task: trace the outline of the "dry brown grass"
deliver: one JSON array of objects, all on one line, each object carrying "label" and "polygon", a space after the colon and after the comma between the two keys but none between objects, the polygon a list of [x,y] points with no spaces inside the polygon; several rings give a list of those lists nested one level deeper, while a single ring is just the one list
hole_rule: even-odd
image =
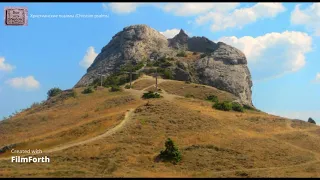
[{"label": "dry brown grass", "polygon": [[151,79],[142,79],[138,81],[136,81],[133,85],[133,89],[140,90],[144,89],[145,88],[155,84],[155,80]]},{"label": "dry brown grass", "polygon": [[[206,92],[219,93],[219,98],[231,98],[228,94],[224,94],[215,89],[197,87],[193,84],[186,84],[182,82],[175,82],[167,81],[161,83],[166,92],[183,96],[183,91],[177,88],[180,84],[188,93],[194,93],[195,98],[165,98],[144,100],[140,99],[135,89],[122,92],[110,93],[106,89],[89,95],[81,95],[76,99],[69,99],[57,107],[34,113],[33,116],[47,115],[56,119],[56,121],[47,120],[46,125],[53,126],[51,130],[47,128],[44,132],[35,117],[33,121],[30,115],[22,114],[5,123],[0,123],[0,129],[5,130],[3,134],[0,130],[0,138],[6,138],[5,144],[23,140],[27,142],[24,147],[53,146],[96,136],[106,129],[118,123],[123,117],[123,113],[129,108],[135,108],[133,116],[125,127],[111,136],[83,145],[48,154],[52,161],[50,164],[19,164],[11,163],[7,160],[0,160],[0,177],[319,177],[320,154],[319,150],[320,128],[309,123],[298,122],[256,111],[234,112],[226,112],[213,109],[210,102],[201,100]],[[182,161],[175,165],[169,163],[155,162],[155,158],[164,147],[164,143],[167,137],[173,138],[182,153]],[[19,132],[19,127],[14,127],[19,123],[25,127],[30,127],[31,131]],[[30,140],[24,138],[25,135],[31,135],[36,139]],[[71,117],[70,122],[66,122],[64,116]],[[82,117],[86,113],[90,114],[86,118]],[[16,119],[26,117],[26,121]],[[15,136],[10,135],[11,129]],[[142,88],[149,85],[143,84]]]},{"label": "dry brown grass", "polygon": [[[47,148],[59,144],[66,142],[84,139],[96,135],[117,124],[123,117],[126,110],[136,106],[140,100],[137,100],[132,96],[124,92],[110,92],[106,89],[100,90],[91,95],[85,95],[80,93],[83,89],[77,89],[78,93],[78,97],[76,99],[70,98],[62,102],[57,103],[58,105],[42,110],[44,111],[35,112],[31,109],[5,122],[0,122],[0,137],[1,139],[0,146],[12,143],[17,143],[20,148],[29,147]],[[29,114],[30,111],[34,113]]]},{"label": "dry brown grass", "polygon": [[161,89],[164,89],[167,93],[172,94],[173,94],[185,97],[191,97],[204,100],[205,99],[210,95],[215,95],[218,97],[219,101],[231,101],[236,99],[236,97],[230,93],[216,89],[216,88],[204,85],[194,84],[195,83],[188,84],[184,82],[180,81],[176,81],[168,80],[163,82],[162,82],[157,86]]}]

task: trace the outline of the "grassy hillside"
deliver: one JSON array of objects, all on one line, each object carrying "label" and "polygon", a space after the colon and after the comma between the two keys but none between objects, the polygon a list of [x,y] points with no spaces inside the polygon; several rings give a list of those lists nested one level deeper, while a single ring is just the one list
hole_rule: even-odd
[{"label": "grassy hillside", "polygon": [[[142,94],[146,91],[154,89],[154,80],[149,77],[143,77],[135,82],[132,89],[125,89],[120,92],[110,92],[106,87],[89,94],[81,94],[82,88],[76,89],[77,97],[71,97],[64,99],[59,98],[50,106],[40,105],[37,110],[33,108],[23,112],[8,120],[0,122],[0,147],[9,144],[17,144],[15,149],[41,149],[45,151],[41,156],[48,155],[53,161],[49,164],[30,163],[26,164],[16,164],[5,158],[11,156],[9,152],[0,155],[0,177],[267,177],[320,177],[320,130],[319,126],[305,122],[283,118],[252,110],[246,110],[242,112],[216,110],[212,108],[212,102],[205,101],[206,95],[216,95],[220,101],[229,100],[234,100],[234,95],[206,86],[169,80],[159,79],[160,94],[164,97],[157,99],[141,99]],[[168,137],[174,140],[182,155],[182,160],[176,164],[168,162],[157,161],[157,156],[164,147],[164,143]]]}]

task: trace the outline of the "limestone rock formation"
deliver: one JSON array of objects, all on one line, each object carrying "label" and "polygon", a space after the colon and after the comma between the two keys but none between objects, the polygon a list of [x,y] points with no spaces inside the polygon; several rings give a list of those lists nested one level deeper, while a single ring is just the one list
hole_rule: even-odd
[{"label": "limestone rock formation", "polygon": [[147,58],[153,52],[161,51],[161,49],[168,49],[168,42],[165,36],[153,29],[145,25],[134,25],[125,28],[120,32],[113,36],[111,41],[103,48],[96,58],[93,63],[87,70],[87,72],[76,85],[75,87],[84,86],[90,84],[98,75],[96,74],[104,74],[109,75],[116,71],[119,66],[127,61],[139,61],[144,58]]},{"label": "limestone rock formation", "polygon": [[232,93],[238,97],[241,103],[252,106],[251,91],[252,84],[250,72],[247,66],[247,60],[244,54],[239,50],[222,42],[215,43],[205,37],[189,37],[182,29],[175,37],[168,39],[159,32],[145,25],[133,25],[125,28],[112,37],[111,41],[103,48],[92,64],[88,69],[86,74],[82,77],[75,87],[84,86],[88,85],[98,78],[98,74],[102,74],[109,75],[117,71],[122,64],[132,61],[137,62],[147,58],[151,61],[156,61],[162,57],[169,58],[167,57],[176,58],[178,51],[189,51],[203,54],[194,61],[185,61],[180,57],[168,69],[172,70],[174,79],[184,81],[192,81],[197,83],[209,85],[228,92]]}]

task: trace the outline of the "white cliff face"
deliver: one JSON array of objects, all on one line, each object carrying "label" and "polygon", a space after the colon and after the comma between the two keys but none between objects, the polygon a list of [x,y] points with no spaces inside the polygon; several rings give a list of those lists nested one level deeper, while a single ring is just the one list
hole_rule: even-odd
[{"label": "white cliff face", "polygon": [[209,85],[236,95],[241,103],[252,106],[251,91],[252,84],[250,72],[247,66],[247,61],[245,56],[240,50],[221,42],[215,43],[204,37],[195,37],[189,38],[187,34],[182,30],[174,38],[166,40],[166,37],[159,32],[145,25],[134,25],[124,28],[122,32],[117,33],[107,45],[103,47],[101,53],[97,56],[92,65],[88,68],[87,72],[76,85],[76,87],[89,85],[97,78],[99,73],[109,75],[116,71],[121,65],[128,61],[132,60],[137,62],[143,59],[157,59],[161,57],[176,57],[176,53],[181,50],[186,50],[196,52],[205,53],[208,55],[193,62],[183,62],[175,63],[169,68],[173,70],[175,80],[190,80],[197,83]]}]

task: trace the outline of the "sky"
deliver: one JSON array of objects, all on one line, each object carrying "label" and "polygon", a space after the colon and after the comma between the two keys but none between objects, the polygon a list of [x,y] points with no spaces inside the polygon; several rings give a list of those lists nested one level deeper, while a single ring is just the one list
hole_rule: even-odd
[{"label": "sky", "polygon": [[310,116],[320,125],[320,40],[320,3],[0,3],[0,9],[17,6],[28,8],[28,26],[7,26],[2,22],[0,26],[0,117],[7,116],[21,109],[29,107],[33,103],[47,99],[47,92],[50,88],[57,87],[64,89],[71,89],[85,73],[87,69],[104,46],[111,40],[112,36],[127,26],[135,24],[145,24],[157,30],[170,39],[182,29],[190,36],[204,36],[215,42],[221,41],[240,49],[246,55],[253,82],[252,92],[253,104],[259,109],[268,113],[295,119],[307,120]]}]

